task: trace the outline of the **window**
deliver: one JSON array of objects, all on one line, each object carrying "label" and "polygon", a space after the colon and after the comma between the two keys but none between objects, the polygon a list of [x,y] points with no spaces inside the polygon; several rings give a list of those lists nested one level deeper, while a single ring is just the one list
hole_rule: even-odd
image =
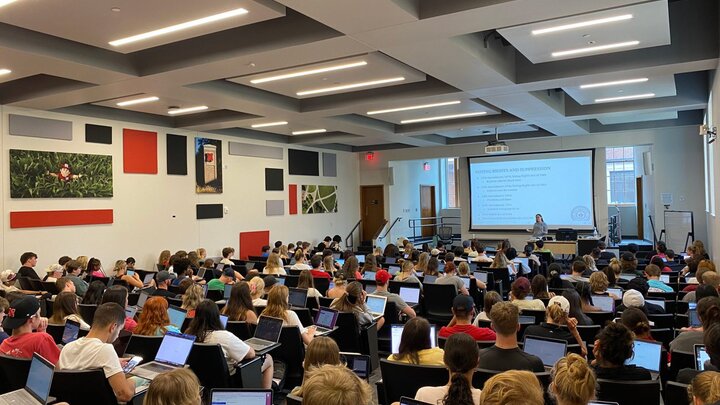
[{"label": "window", "polygon": [[634,147],[619,147],[617,148],[606,148],[606,166],[607,188],[607,196],[608,204],[617,205],[632,205],[636,204],[635,177]]},{"label": "window", "polygon": [[444,179],[446,185],[445,190],[446,204],[445,208],[459,208],[458,179],[458,158],[447,158],[445,161]]}]

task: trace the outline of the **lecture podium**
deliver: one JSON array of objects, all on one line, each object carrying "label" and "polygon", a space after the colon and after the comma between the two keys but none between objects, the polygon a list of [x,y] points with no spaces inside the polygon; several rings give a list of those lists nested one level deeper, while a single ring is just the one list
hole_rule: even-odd
[{"label": "lecture podium", "polygon": [[[578,240],[568,241],[549,240],[544,242],[544,247],[550,250],[555,255],[573,255],[573,256],[589,254],[595,246],[596,247],[600,239],[595,237],[591,237],[587,238],[579,238]],[[530,239],[526,242],[534,244],[537,239]]]}]

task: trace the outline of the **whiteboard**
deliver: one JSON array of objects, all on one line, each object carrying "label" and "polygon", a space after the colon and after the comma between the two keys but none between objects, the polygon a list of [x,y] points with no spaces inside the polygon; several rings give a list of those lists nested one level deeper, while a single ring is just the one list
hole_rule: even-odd
[{"label": "whiteboard", "polygon": [[676,253],[685,252],[687,237],[689,233],[693,235],[692,240],[694,240],[694,232],[693,215],[692,211],[677,211],[665,210],[664,215],[665,241],[668,248],[674,250]]}]

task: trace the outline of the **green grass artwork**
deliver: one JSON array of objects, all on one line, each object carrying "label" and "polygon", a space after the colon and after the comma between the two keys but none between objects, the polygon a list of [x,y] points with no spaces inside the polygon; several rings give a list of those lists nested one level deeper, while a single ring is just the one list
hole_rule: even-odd
[{"label": "green grass artwork", "polygon": [[338,212],[337,201],[337,186],[313,185],[302,185],[301,190],[302,212],[304,214],[327,213],[334,213]]}]

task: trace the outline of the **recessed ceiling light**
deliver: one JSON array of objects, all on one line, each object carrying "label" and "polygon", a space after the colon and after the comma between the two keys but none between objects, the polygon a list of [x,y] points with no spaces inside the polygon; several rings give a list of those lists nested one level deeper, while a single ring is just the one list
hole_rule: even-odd
[{"label": "recessed ceiling light", "polygon": [[484,115],[488,113],[484,111],[482,112],[478,112],[458,114],[441,116],[430,117],[424,118],[404,120],[401,121],[401,124],[406,124],[424,122],[431,121],[444,120],[458,118],[468,117]]},{"label": "recessed ceiling light", "polygon": [[383,79],[365,82],[355,83],[346,85],[342,85],[331,87],[309,90],[302,91],[295,93],[299,96],[331,92],[350,89],[370,86],[389,83],[403,81],[406,79],[403,77],[395,77],[393,78]]},{"label": "recessed ceiling light", "polygon": [[250,83],[257,84],[268,82],[292,78],[305,76],[322,73],[346,69],[367,65],[367,61],[359,61],[350,63],[320,68],[304,70],[290,73],[272,76],[251,80]]},{"label": "recessed ceiling light", "polygon": [[159,98],[155,96],[149,96],[151,97],[147,97],[136,99],[130,100],[116,103],[117,106],[123,107],[138,104],[149,102],[151,102],[159,100]]},{"label": "recessed ceiling light", "polygon": [[8,69],[3,69],[5,68],[1,69],[0,70],[0,75],[3,75],[11,73],[12,71]]},{"label": "recessed ceiling light", "polygon": [[540,35],[549,33],[569,30],[579,28],[602,24],[621,21],[628,20],[633,18],[633,14],[626,14],[610,17],[597,19],[574,23],[534,30],[532,32],[533,35]]},{"label": "recessed ceiling light", "polygon": [[111,10],[113,12],[119,12],[122,10],[118,7],[112,7]]},{"label": "recessed ceiling light", "polygon": [[182,108],[172,109],[168,110],[168,114],[173,115],[195,112],[206,110],[208,109],[208,106],[196,106],[192,107]]},{"label": "recessed ceiling light", "polygon": [[614,81],[604,82],[589,84],[581,85],[580,88],[583,89],[587,89],[600,87],[604,87],[618,85],[638,83],[646,82],[650,79],[646,78],[637,78],[635,79],[631,79]]},{"label": "recessed ceiling light", "polygon": [[279,121],[277,122],[272,122],[256,124],[251,125],[252,128],[259,128],[277,126],[287,125],[289,123],[285,121]]},{"label": "recessed ceiling light", "polygon": [[595,99],[595,103],[601,103],[619,101],[639,99],[655,97],[655,93],[647,93],[643,94],[639,94],[626,96],[615,97]]},{"label": "recessed ceiling light", "polygon": [[372,115],[388,113],[421,109],[452,105],[459,104],[462,102],[458,100],[453,101],[443,102],[438,103],[419,105],[404,107],[390,109],[370,111],[367,112],[368,115]]},{"label": "recessed ceiling light", "polygon": [[313,130],[294,131],[293,130],[292,135],[302,135],[309,134],[324,133],[328,130],[324,129],[311,129]]},{"label": "recessed ceiling light", "polygon": [[109,42],[110,45],[115,46],[120,46],[139,41],[179,31],[214,22],[249,13],[245,8],[238,8],[229,11],[178,24],[143,33]]},{"label": "recessed ceiling light", "polygon": [[554,57],[559,57],[579,54],[590,53],[605,50],[627,47],[635,46],[639,44],[639,41],[628,41],[624,42],[611,44],[592,47],[581,48],[577,49],[563,51],[553,52],[551,55]]},{"label": "recessed ceiling light", "polygon": [[2,7],[15,2],[17,0],[0,0],[0,7]]}]

